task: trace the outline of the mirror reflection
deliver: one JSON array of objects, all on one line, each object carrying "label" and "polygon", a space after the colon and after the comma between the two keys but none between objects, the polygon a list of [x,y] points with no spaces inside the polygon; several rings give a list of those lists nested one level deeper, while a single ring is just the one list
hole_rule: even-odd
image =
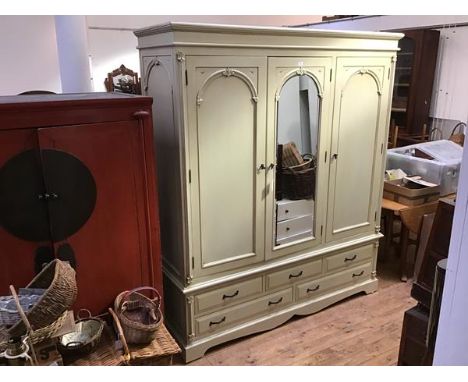
[{"label": "mirror reflection", "polygon": [[315,200],[316,178],[316,159],[318,148],[319,114],[319,99],[317,86],[312,78],[306,75],[292,77],[287,80],[281,90],[277,106],[277,160],[276,183],[276,232],[275,245],[282,245],[300,240],[313,238],[315,234]]}]

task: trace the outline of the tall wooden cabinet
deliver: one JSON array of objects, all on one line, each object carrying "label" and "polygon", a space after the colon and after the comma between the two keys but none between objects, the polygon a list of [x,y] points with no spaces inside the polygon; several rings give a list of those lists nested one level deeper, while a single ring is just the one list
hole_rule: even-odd
[{"label": "tall wooden cabinet", "polygon": [[[171,23],[137,31],[144,93],[153,97],[154,132],[158,167],[166,316],[166,322],[183,347],[186,362],[201,357],[210,347],[244,335],[273,328],[295,315],[311,314],[346,297],[361,292],[371,293],[377,289],[376,256],[380,233],[379,220],[386,144],[397,44],[402,34],[323,31],[300,29],[219,26],[198,24]],[[304,177],[300,179],[308,192],[288,195],[281,199],[275,191],[279,163],[278,148],[293,142],[304,159]],[[291,187],[296,183],[289,178],[285,182]]]},{"label": "tall wooden cabinet", "polygon": [[162,278],[160,254],[158,209],[155,179],[155,169],[152,139],[151,98],[119,94],[95,94],[82,94],[0,97],[0,294],[6,294],[10,284],[20,287],[26,285],[41,268],[43,264],[55,258],[69,261],[76,268],[78,295],[74,309],[87,308],[95,315],[106,310],[121,291],[144,285],[153,285],[162,292]]},{"label": "tall wooden cabinet", "polygon": [[398,145],[402,146],[426,140],[429,133],[429,116],[438,51],[440,32],[436,30],[423,29],[402,31],[405,35],[399,42],[399,51],[397,55],[391,117],[392,121],[399,127],[398,134]]}]

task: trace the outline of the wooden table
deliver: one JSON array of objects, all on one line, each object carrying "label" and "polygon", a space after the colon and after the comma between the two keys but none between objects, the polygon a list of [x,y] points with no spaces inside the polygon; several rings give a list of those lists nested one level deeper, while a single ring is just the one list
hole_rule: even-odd
[{"label": "wooden table", "polygon": [[[437,207],[438,200],[416,206],[409,206],[390,200],[384,198],[382,201],[382,208],[384,216],[386,220],[385,239],[384,251],[388,250],[393,240],[393,225],[395,216],[399,217],[401,221],[400,248],[400,274],[401,280],[406,282],[409,274],[411,276],[412,267],[408,260],[408,246],[410,243],[410,231],[418,236],[419,235],[422,217],[426,214],[434,213]],[[413,241],[416,245],[419,240]]]}]

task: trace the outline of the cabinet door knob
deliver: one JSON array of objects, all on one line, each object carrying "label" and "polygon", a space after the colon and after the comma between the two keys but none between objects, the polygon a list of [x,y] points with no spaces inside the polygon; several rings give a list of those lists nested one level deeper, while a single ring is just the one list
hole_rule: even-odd
[{"label": "cabinet door knob", "polygon": [[332,159],[337,160],[338,156],[338,155],[339,154],[335,153],[332,155]]},{"label": "cabinet door knob", "polygon": [[270,170],[274,169],[276,165],[274,163],[270,163],[268,167],[269,171]]},{"label": "cabinet door knob", "polygon": [[264,164],[261,164],[257,169],[259,171],[267,169],[266,168]]}]

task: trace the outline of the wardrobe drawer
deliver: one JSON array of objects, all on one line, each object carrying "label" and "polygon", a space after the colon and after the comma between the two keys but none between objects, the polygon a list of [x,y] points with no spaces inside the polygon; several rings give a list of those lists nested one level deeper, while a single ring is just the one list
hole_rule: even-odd
[{"label": "wardrobe drawer", "polygon": [[359,248],[336,255],[325,258],[327,272],[341,268],[351,267],[358,263],[368,259],[372,258],[374,252],[374,248],[373,244],[368,246]]},{"label": "wardrobe drawer", "polygon": [[333,275],[300,284],[296,286],[296,297],[298,300],[310,298],[321,295],[325,292],[333,290],[350,284],[359,282],[369,277],[373,268],[370,262],[362,265]]},{"label": "wardrobe drawer", "polygon": [[285,237],[281,239],[277,239],[276,241],[276,245],[282,245],[288,243],[297,241],[303,239],[308,238],[312,238],[312,231],[311,230],[297,234]]},{"label": "wardrobe drawer", "polygon": [[289,268],[284,270],[272,273],[266,276],[266,289],[272,289],[281,286],[295,283],[296,282],[313,276],[318,275],[322,272],[322,259],[316,260]]},{"label": "wardrobe drawer", "polygon": [[297,200],[291,200],[285,199],[277,202],[277,222],[305,215],[312,215],[314,211],[314,199],[305,200],[307,199]]},{"label": "wardrobe drawer", "polygon": [[218,289],[214,291],[195,296],[195,302],[196,312],[202,312],[211,309],[230,305],[246,299],[248,297],[261,293],[263,289],[262,276],[254,279],[249,280]]},{"label": "wardrobe drawer", "polygon": [[285,220],[277,223],[277,231],[276,233],[278,241],[285,238],[302,233],[307,232],[312,230],[313,224],[313,220],[312,215],[305,215],[297,218]]},{"label": "wardrobe drawer", "polygon": [[269,312],[280,308],[291,303],[293,299],[291,288],[285,290],[260,298],[229,308],[219,312],[201,317],[196,320],[197,334],[201,334],[213,332],[253,316],[265,314]]}]

